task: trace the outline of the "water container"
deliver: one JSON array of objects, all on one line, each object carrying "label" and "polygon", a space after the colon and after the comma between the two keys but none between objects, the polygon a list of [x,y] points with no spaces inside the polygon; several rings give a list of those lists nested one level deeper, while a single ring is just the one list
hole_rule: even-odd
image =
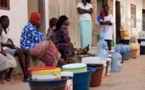
[{"label": "water container", "polygon": [[122,57],[120,53],[119,54],[119,50],[115,50],[115,54],[114,52],[112,56],[111,67],[111,72],[120,72],[121,71],[121,67]]},{"label": "water container", "polygon": [[115,50],[119,50],[120,53],[125,53],[126,51],[125,44],[124,46],[121,42],[121,44],[118,44],[115,49]]},{"label": "water container", "polygon": [[122,63],[124,63],[125,58],[124,60],[126,50],[124,45],[121,43],[122,44],[118,44],[115,49],[116,51],[117,49],[122,56]]},{"label": "water container", "polygon": [[96,57],[98,57],[102,60],[106,60],[108,57],[108,47],[107,42],[105,42],[103,38],[100,38],[99,42],[97,44],[97,50]]}]

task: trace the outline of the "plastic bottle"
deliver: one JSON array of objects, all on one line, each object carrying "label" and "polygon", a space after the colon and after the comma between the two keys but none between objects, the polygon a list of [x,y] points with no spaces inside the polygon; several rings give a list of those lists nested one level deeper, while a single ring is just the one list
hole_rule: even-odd
[{"label": "plastic bottle", "polygon": [[118,44],[115,49],[116,50],[117,50],[121,53],[125,53],[126,51],[126,46],[121,43],[122,44]]},{"label": "plastic bottle", "polygon": [[108,57],[108,47],[107,42],[104,41],[104,38],[101,37],[97,44],[97,51],[96,56],[100,58],[102,60],[106,60]]},{"label": "plastic bottle", "polygon": [[117,50],[116,48],[115,53],[114,52],[112,56],[111,67],[111,72],[120,72],[121,70],[121,66],[122,58],[121,53],[120,55],[118,48]]}]

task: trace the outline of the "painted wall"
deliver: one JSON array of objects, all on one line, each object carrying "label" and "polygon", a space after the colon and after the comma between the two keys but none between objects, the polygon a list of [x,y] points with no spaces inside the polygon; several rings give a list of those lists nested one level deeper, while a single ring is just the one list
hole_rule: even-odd
[{"label": "painted wall", "polygon": [[28,20],[32,12],[40,10],[39,9],[38,4],[38,0],[28,0]]},{"label": "painted wall", "polygon": [[[121,25],[123,25],[127,27],[130,33],[130,36],[136,36],[138,38],[139,33],[142,29],[142,0],[116,0],[121,2]],[[136,5],[136,28],[131,27],[131,5],[130,7],[131,4]]]},{"label": "painted wall", "polygon": [[47,27],[48,25],[49,18],[50,20],[52,17],[56,17],[57,18],[62,15],[64,15],[68,16],[70,23],[69,30],[70,34],[69,32],[71,38],[71,42],[73,43],[75,47],[80,47],[80,38],[78,19],[78,15],[76,7],[77,3],[77,0],[53,0],[53,2],[50,0],[45,0],[46,4],[45,2],[46,6],[46,21],[47,19],[46,24]]},{"label": "painted wall", "polygon": [[145,0],[142,0],[142,4],[144,6],[142,6],[144,10],[145,8]]},{"label": "painted wall", "polygon": [[28,0],[15,0],[15,2],[12,0],[10,0],[10,10],[1,10],[0,8],[0,16],[3,15],[8,15],[10,19],[10,28],[9,26],[10,30],[9,37],[11,37],[15,44],[15,45],[19,46],[20,44],[20,38],[21,32],[24,26],[27,22],[28,18],[27,1]]}]

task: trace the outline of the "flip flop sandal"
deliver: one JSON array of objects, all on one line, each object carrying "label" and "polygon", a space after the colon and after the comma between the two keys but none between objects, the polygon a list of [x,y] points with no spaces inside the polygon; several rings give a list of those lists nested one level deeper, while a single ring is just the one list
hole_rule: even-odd
[{"label": "flip flop sandal", "polygon": [[0,80],[0,84],[5,84],[5,81],[4,80]]},{"label": "flip flop sandal", "polygon": [[7,82],[9,82],[13,83],[14,81],[10,78],[11,79],[6,79]]},{"label": "flip flop sandal", "polygon": [[28,82],[32,79],[28,78],[24,78],[23,80],[24,84],[26,82]]}]

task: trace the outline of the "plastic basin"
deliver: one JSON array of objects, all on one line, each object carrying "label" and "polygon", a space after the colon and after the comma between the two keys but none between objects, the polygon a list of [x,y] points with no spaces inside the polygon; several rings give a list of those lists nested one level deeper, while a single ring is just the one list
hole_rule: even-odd
[{"label": "plastic basin", "polygon": [[28,81],[29,83],[30,89],[33,90],[65,90],[66,83],[68,79],[68,77],[62,77],[61,80],[57,80],[47,81],[34,81],[30,80]]}]

